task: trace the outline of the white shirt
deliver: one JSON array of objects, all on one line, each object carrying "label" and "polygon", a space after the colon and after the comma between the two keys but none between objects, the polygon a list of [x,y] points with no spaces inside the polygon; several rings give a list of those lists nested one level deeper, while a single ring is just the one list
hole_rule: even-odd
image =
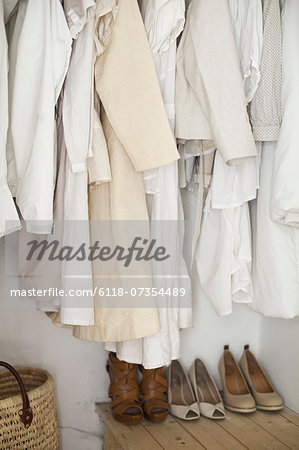
[{"label": "white shirt", "polygon": [[282,69],[282,122],[275,155],[271,211],[272,219],[279,223],[299,228],[299,184],[298,180],[299,160],[299,132],[298,128],[299,120],[299,29],[299,3],[295,0],[283,1],[282,18],[282,29],[283,37],[282,56],[283,60]]},{"label": "white shirt", "polygon": [[88,156],[92,156],[93,105],[94,67],[94,44],[93,37],[95,16],[94,18],[96,4],[94,0],[65,0],[64,5],[65,12],[73,40],[73,47],[71,60],[66,79],[64,90],[63,114],[64,136],[67,150],[70,160],[73,173],[86,171],[86,160]]},{"label": "white shirt", "polygon": [[262,4],[261,0],[229,0],[229,5],[231,13],[234,30],[234,34],[242,72],[246,98],[248,103],[251,101],[258,86],[260,79],[260,67],[263,39],[263,17]]},{"label": "white shirt", "polygon": [[52,229],[53,209],[53,196],[55,176],[55,107],[68,67],[71,50],[71,38],[60,0],[28,0],[27,9],[18,43],[12,103],[11,127],[18,179],[17,203],[23,217],[27,222],[28,231],[40,233],[50,233]]},{"label": "white shirt", "polygon": [[[140,0],[139,2],[147,34],[152,51],[160,87],[163,98],[166,111],[172,130],[174,131],[175,121],[175,98],[174,100],[175,86],[176,56],[176,40],[183,29],[185,21],[185,7],[184,0],[156,0],[144,1]],[[160,182],[159,169],[152,169],[144,172],[145,189],[148,194],[155,194],[159,192],[160,188]]]},{"label": "white shirt", "polygon": [[[271,217],[271,198],[272,194],[274,161],[277,149],[275,142],[265,142],[263,145],[260,178],[260,187],[257,202],[251,202],[251,215],[252,219],[254,255],[253,266],[254,296],[252,308],[264,316],[288,319],[299,316],[299,280],[298,276],[299,258],[299,230],[295,227],[282,225],[273,221]],[[285,4],[295,4],[296,0],[288,0]]]},{"label": "white shirt", "polygon": [[14,85],[16,66],[18,51],[18,44],[26,12],[28,1],[24,0],[19,2],[16,8],[10,13],[8,22],[6,26],[8,42],[9,69],[8,80],[9,115],[9,124],[6,149],[7,153],[7,158],[8,172],[7,176],[8,184],[13,196],[16,197],[18,189],[18,180],[15,156],[11,129],[12,103],[14,91]]},{"label": "white shirt", "polygon": [[258,163],[257,158],[241,162],[235,166],[230,166],[225,163],[217,150],[215,158],[213,173],[213,180],[211,192],[211,200],[213,208],[219,209],[228,208],[235,208],[251,200],[255,199],[258,187]]},{"label": "white shirt", "polygon": [[[64,6],[73,41],[72,53],[70,63],[65,82],[62,104],[62,118],[63,126],[59,130],[62,135],[60,167],[62,179],[56,189],[63,190],[56,203],[57,212],[61,208],[64,222],[63,245],[78,246],[83,242],[90,242],[88,203],[88,184],[87,159],[91,152],[93,120],[94,52],[94,38],[95,4],[94,0],[65,0]],[[88,326],[94,324],[94,299],[90,296],[85,298],[75,297],[61,297],[60,319],[63,324]],[[79,262],[73,261],[66,263],[62,263],[63,287],[66,291],[73,289],[93,290],[91,261]],[[77,274],[76,278],[71,276]]]},{"label": "white shirt", "polygon": [[7,173],[6,150],[6,144],[8,124],[8,51],[5,27],[3,3],[1,1],[0,8],[0,237],[8,233],[16,230],[20,228],[19,218],[14,204],[11,193],[7,184]]},{"label": "white shirt", "polygon": [[212,303],[216,311],[220,315],[226,315],[232,313],[232,302],[243,303],[249,303],[252,301],[253,293],[251,274],[252,254],[251,245],[251,235],[248,203],[244,203],[243,205],[236,208],[216,209],[211,206],[211,190],[207,197],[203,215],[201,230],[196,255],[196,262],[200,283],[205,293]]}]

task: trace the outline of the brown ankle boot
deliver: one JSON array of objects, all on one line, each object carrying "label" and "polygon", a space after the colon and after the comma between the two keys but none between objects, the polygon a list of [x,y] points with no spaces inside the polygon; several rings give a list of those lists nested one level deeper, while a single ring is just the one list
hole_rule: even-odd
[{"label": "brown ankle boot", "polygon": [[145,369],[140,365],[140,369],[143,375],[143,378],[141,384],[141,393],[143,397],[143,409],[145,417],[150,421],[155,422],[161,422],[165,420],[169,412],[170,408],[167,397],[168,383],[163,374],[163,368],[151,369]]},{"label": "brown ankle boot", "polygon": [[110,377],[109,397],[111,398],[111,404],[112,414],[115,419],[126,424],[137,424],[142,420],[143,412],[139,402],[139,389],[136,370],[136,365],[120,361],[113,352],[110,352],[106,367]]}]

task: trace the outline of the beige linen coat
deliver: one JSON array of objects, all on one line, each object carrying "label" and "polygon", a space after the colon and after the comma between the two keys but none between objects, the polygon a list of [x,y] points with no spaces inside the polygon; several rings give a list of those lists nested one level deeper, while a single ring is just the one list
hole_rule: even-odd
[{"label": "beige linen coat", "polygon": [[[95,65],[95,76],[96,90],[103,105],[102,118],[103,129],[108,147],[112,179],[111,183],[104,183],[89,189],[89,198],[90,220],[148,220],[142,171],[171,163],[179,158],[174,139],[167,119],[151,53],[138,5],[136,0],[100,0],[97,4],[95,38],[98,55]],[[154,306],[146,308],[95,308],[95,326],[83,326],[73,327],[74,336],[90,341],[117,342],[141,338],[158,332],[160,328],[158,310]],[[94,233],[91,225],[92,242],[101,238]],[[96,264],[93,265],[94,275],[98,274]],[[95,277],[94,286],[100,286]]]},{"label": "beige linen coat", "polygon": [[230,164],[237,163],[242,159],[256,156],[256,150],[246,108],[247,104],[233,32],[232,22],[227,0],[192,0],[188,10],[186,24],[178,49],[177,60],[176,105],[176,134],[177,138],[188,140],[193,139],[213,140],[225,162]]}]

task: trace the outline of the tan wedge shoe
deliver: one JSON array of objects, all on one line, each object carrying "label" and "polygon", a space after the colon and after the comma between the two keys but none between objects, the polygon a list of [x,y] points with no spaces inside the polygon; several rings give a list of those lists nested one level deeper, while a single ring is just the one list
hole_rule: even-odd
[{"label": "tan wedge shoe", "polygon": [[256,411],[256,406],[255,401],[250,392],[249,388],[238,364],[229,349],[229,345],[224,347],[224,352],[219,363],[219,370],[223,387],[223,395],[225,408],[232,411],[243,413],[251,413]]},{"label": "tan wedge shoe", "polygon": [[178,360],[174,360],[171,364],[168,369],[168,397],[170,405],[170,410],[171,414],[181,419],[186,420],[194,420],[199,418],[200,416],[199,408],[195,397],[189,380],[187,375],[185,371]]},{"label": "tan wedge shoe", "polygon": [[276,392],[273,387],[269,379],[257,361],[254,355],[249,349],[249,345],[244,346],[244,351],[240,361],[240,366],[251,390],[252,394],[256,401],[257,409],[265,410],[270,411],[275,411],[280,410],[284,407],[283,402],[281,398]]},{"label": "tan wedge shoe", "polygon": [[193,364],[191,368],[189,373],[191,382],[194,390],[197,401],[199,406],[200,414],[211,419],[217,420],[226,418],[223,402],[218,389],[216,385],[204,364],[200,359],[196,359]]}]

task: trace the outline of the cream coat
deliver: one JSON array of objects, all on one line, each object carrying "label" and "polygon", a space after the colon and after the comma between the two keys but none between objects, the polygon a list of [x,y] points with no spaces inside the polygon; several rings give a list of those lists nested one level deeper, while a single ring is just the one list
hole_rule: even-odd
[{"label": "cream coat", "polygon": [[[89,204],[91,221],[98,220],[148,220],[145,193],[141,171],[168,164],[178,159],[178,154],[165,111],[145,30],[136,0],[105,1],[100,0],[97,7],[96,18],[96,43],[98,54],[95,65],[95,73],[96,89],[105,110],[102,115],[103,128],[108,147],[112,178],[111,183],[104,183],[90,190]],[[95,327],[74,327],[74,335],[79,338],[92,341],[117,342],[140,338],[158,332],[160,328],[158,312],[155,307],[149,308],[99,308],[95,310]],[[92,233],[91,227],[92,241],[100,238]],[[94,275],[98,272],[94,264]]]},{"label": "cream coat", "polygon": [[246,109],[246,101],[244,90],[233,32],[232,22],[227,0],[192,0],[188,10],[186,25],[178,50],[177,61],[176,108],[176,137],[183,139],[213,139],[225,162],[230,163],[239,162],[240,159],[256,156],[256,150]]}]

